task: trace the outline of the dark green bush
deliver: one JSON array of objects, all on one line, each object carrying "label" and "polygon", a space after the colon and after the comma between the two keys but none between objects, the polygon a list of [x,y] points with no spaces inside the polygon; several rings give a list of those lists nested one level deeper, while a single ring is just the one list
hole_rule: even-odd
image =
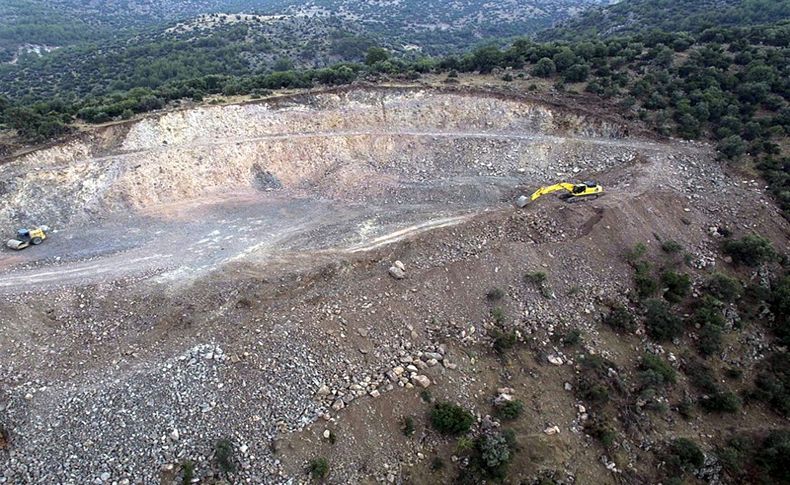
[{"label": "dark green bush", "polygon": [[490,290],[489,290],[486,295],[488,300],[492,301],[496,301],[500,300],[505,296],[505,292],[500,288],[494,288]]},{"label": "dark green bush", "polygon": [[329,465],[327,460],[322,457],[312,459],[308,465],[308,470],[312,478],[316,480],[319,480],[327,477],[329,473]]},{"label": "dark green bush", "polygon": [[546,282],[547,277],[546,272],[536,271],[534,272],[530,272],[525,275],[525,282],[539,286]]},{"label": "dark green bush", "polygon": [[715,273],[706,281],[706,289],[711,295],[719,300],[726,302],[732,302],[739,298],[742,292],[742,286],[738,280],[721,273]]},{"label": "dark green bush", "polygon": [[727,483],[784,484],[790,483],[787,472],[790,467],[790,430],[773,430],[765,436],[742,434],[731,437],[725,445],[717,450],[717,454],[723,466],[723,470],[728,478]]},{"label": "dark green bush", "polygon": [[629,263],[634,263],[642,257],[646,253],[647,249],[646,245],[642,243],[637,243],[633,248],[625,253],[625,258]]},{"label": "dark green bush", "polygon": [[617,437],[617,433],[608,421],[598,416],[594,416],[586,421],[584,426],[585,432],[602,443],[606,448],[610,448],[614,443]]},{"label": "dark green bush", "polygon": [[191,485],[194,477],[194,463],[190,460],[186,460],[181,464],[182,476],[182,485]]},{"label": "dark green bush", "polygon": [[569,332],[561,338],[562,344],[567,347],[571,347],[579,344],[581,340],[581,333],[578,329],[574,329]]},{"label": "dark green bush", "polygon": [[230,440],[226,439],[221,439],[215,443],[215,459],[221,470],[225,473],[229,473],[235,471],[234,454],[233,446]]},{"label": "dark green bush", "polygon": [[698,359],[689,358],[689,361],[684,364],[683,369],[686,374],[689,378],[691,384],[702,392],[711,394],[720,391],[714,374],[711,368]]},{"label": "dark green bush", "polygon": [[644,354],[640,362],[639,367],[640,371],[639,375],[639,379],[642,389],[661,387],[668,384],[672,384],[676,382],[676,372],[670,365],[657,355],[649,354]]},{"label": "dark green bush", "polygon": [[679,252],[683,249],[681,245],[677,242],[673,240],[667,240],[662,243],[661,247],[663,251],[670,254],[674,254]]},{"label": "dark green bush", "polygon": [[694,442],[686,438],[678,438],[671,443],[667,452],[666,461],[669,468],[678,471],[687,471],[701,467],[704,463],[704,454]]},{"label": "dark green bush", "polygon": [[646,319],[645,323],[648,335],[655,340],[662,342],[671,340],[682,335],[684,328],[682,320],[677,316],[672,313],[668,305],[662,301],[653,299],[645,302],[646,314]]},{"label": "dark green bush", "polygon": [[415,426],[413,417],[409,416],[405,416],[402,420],[402,430],[405,436],[410,437],[414,435],[415,431]]},{"label": "dark green bush", "polygon": [[500,406],[497,407],[495,411],[495,415],[499,418],[503,420],[514,420],[521,416],[522,412],[523,414],[524,405],[523,401],[519,400],[515,400],[513,401],[509,401]]},{"label": "dark green bush", "polygon": [[616,368],[615,364],[598,355],[586,355],[580,360],[581,370],[577,378],[577,384],[576,388],[579,398],[596,406],[601,406],[610,400],[610,392],[615,384],[609,374],[609,368]]},{"label": "dark green bush", "polygon": [[771,327],[772,331],[778,338],[781,345],[790,346],[790,275],[786,275],[773,282],[770,293],[767,298],[769,304],[774,317],[774,321]]},{"label": "dark green bush", "polygon": [[648,298],[654,295],[658,289],[658,283],[650,272],[650,265],[646,262],[637,262],[634,267],[636,272],[634,278],[637,294],[640,299]]},{"label": "dark green bush", "polygon": [[699,338],[697,343],[697,347],[700,353],[704,356],[710,356],[719,353],[722,348],[722,331],[720,326],[708,324],[702,327],[699,333]]},{"label": "dark green bush", "polygon": [[718,391],[709,395],[703,396],[699,401],[701,407],[708,412],[725,413],[735,413],[739,411],[741,406],[741,400],[734,393],[727,391]]},{"label": "dark green bush", "polygon": [[474,422],[474,416],[463,408],[454,404],[447,402],[441,402],[435,404],[430,417],[433,425],[440,433],[447,434],[457,435],[467,433]]},{"label": "dark green bush", "polygon": [[688,275],[669,270],[662,273],[661,278],[662,283],[666,289],[664,296],[665,299],[670,302],[675,303],[682,301],[689,291],[691,286],[691,281]]},{"label": "dark green bush", "polygon": [[724,252],[732,258],[734,263],[754,267],[766,262],[775,261],[778,256],[771,243],[768,239],[758,235],[750,234],[738,240],[729,240],[725,241],[722,248]]},{"label": "dark green bush", "polygon": [[756,377],[755,382],[755,397],[758,399],[767,403],[777,412],[787,417],[790,417],[790,355],[785,352],[775,352],[766,359]]},{"label": "dark green bush", "polygon": [[501,325],[504,324],[506,316],[504,310],[500,307],[496,307],[491,310],[491,315],[497,325]]},{"label": "dark green bush", "polygon": [[510,349],[514,347],[517,342],[517,338],[514,331],[503,331],[497,328],[493,328],[488,332],[493,339],[493,349],[499,354],[504,354]]},{"label": "dark green bush", "polygon": [[622,305],[616,304],[610,308],[609,313],[603,317],[602,321],[605,324],[616,330],[631,332],[635,330],[636,326],[634,317],[628,309]]}]

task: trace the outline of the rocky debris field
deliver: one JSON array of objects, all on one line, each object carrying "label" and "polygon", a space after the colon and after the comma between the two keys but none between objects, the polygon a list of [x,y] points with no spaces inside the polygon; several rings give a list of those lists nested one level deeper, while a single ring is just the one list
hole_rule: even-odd
[{"label": "rocky debris field", "polygon": [[[58,231],[47,244],[21,254],[1,253],[0,280],[15,282],[0,289],[0,424],[7,434],[0,443],[0,483],[181,483],[187,467],[201,483],[299,483],[308,481],[307,463],[319,456],[329,457],[331,483],[452,483],[450,469],[431,476],[431,456],[443,449],[460,461],[444,437],[427,431],[424,401],[447,399],[474,411],[474,428],[490,434],[500,426],[491,408],[519,398],[528,404],[518,430],[535,450],[519,478],[535,477],[546,467],[563,470],[579,483],[628,483],[644,449],[661,438],[691,432],[685,423],[663,423],[624,443],[618,457],[601,450],[583,433],[588,404],[573,397],[579,355],[558,343],[557,337],[579,329],[585,349],[617,361],[650,344],[642,331],[623,339],[601,326],[600,316],[612,302],[626,302],[633,291],[631,269],[622,255],[639,242],[656,255],[663,239],[682,244],[698,287],[705,272],[727,264],[718,253],[718,227],[741,233],[757,231],[786,246],[787,226],[759,183],[723,171],[709,146],[626,136],[626,127],[583,112],[481,93],[399,90],[354,90],[342,93],[314,94],[279,102],[186,110],[110,128],[10,162],[0,174],[0,221],[7,224],[52,218]],[[598,200],[568,205],[549,195],[520,211],[511,203],[522,190],[562,179],[595,178],[608,192]],[[526,351],[504,368],[490,349],[498,327],[508,328]],[[417,439],[405,437],[400,425],[404,415],[416,416]],[[757,333],[743,347],[758,354],[765,340]],[[259,220],[258,228],[229,238],[222,228],[239,231]],[[716,421],[693,429],[702,435],[715,432]],[[151,265],[136,259],[158,254]],[[189,246],[207,237],[204,249]]]}]

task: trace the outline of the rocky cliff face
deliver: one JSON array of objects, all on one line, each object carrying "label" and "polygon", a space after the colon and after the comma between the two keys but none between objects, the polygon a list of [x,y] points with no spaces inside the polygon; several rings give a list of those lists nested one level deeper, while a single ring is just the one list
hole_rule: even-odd
[{"label": "rocky cliff face", "polygon": [[[30,224],[40,223],[59,224],[90,220],[116,211],[133,211],[165,203],[252,190],[285,190],[321,197],[359,200],[405,182],[419,182],[436,178],[526,173],[541,174],[548,168],[582,161],[586,137],[609,139],[621,135],[621,128],[577,114],[556,111],[541,104],[493,97],[422,91],[389,91],[361,90],[342,93],[323,93],[270,103],[198,108],[174,112],[107,129],[55,147],[31,153],[7,165],[0,179],[0,222]],[[573,157],[560,148],[573,147]]]}]

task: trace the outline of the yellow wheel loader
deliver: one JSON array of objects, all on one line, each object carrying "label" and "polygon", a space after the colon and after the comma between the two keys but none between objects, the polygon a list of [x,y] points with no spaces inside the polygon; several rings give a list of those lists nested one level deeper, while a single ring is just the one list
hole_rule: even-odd
[{"label": "yellow wheel loader", "polygon": [[17,232],[17,237],[8,241],[6,245],[10,248],[16,250],[20,250],[26,248],[31,245],[37,245],[42,243],[47,237],[46,233],[50,230],[47,226],[41,226],[32,230],[26,229],[19,229]]},{"label": "yellow wheel loader", "polygon": [[595,182],[589,181],[578,184],[574,184],[563,182],[548,186],[542,187],[535,191],[530,197],[524,196],[519,197],[517,201],[517,205],[522,208],[542,196],[551,193],[565,190],[559,197],[567,202],[574,202],[586,199],[594,199],[604,194],[603,188]]}]

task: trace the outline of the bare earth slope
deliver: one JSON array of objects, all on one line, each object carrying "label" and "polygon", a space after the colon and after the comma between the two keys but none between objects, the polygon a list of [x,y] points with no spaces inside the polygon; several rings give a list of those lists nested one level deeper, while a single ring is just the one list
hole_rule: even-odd
[{"label": "bare earth slope", "polygon": [[[419,407],[408,373],[393,379],[392,369],[410,363],[431,380],[435,395],[459,401],[484,416],[487,391],[503,383],[480,352],[490,320],[484,294],[493,285],[505,287],[508,324],[541,349],[513,375],[531,410],[522,430],[542,456],[523,466],[523,478],[546,466],[570,469],[581,483],[620,481],[578,431],[571,431],[575,403],[562,389],[563,379],[572,379],[572,367],[546,367],[547,337],[560,328],[582,328],[604,350],[609,340],[596,319],[605,301],[624,299],[632,284],[622,252],[641,241],[655,251],[657,237],[680,241],[700,274],[718,263],[712,227],[759,231],[784,244],[789,230],[759,185],[724,174],[707,145],[628,137],[627,126],[575,110],[481,92],[363,88],[305,95],[273,102],[177,111],[101,130],[0,166],[0,227],[46,222],[56,230],[44,245],[22,252],[0,251],[0,423],[9,430],[11,447],[0,453],[0,483],[170,483],[183,460],[195,461],[198,476],[209,482],[220,474],[212,457],[216,439],[231,438],[237,461],[232,483],[305,481],[304,462],[322,453],[332,461],[332,480],[338,483],[453,481],[450,473],[425,479],[429,453],[446,445],[433,434],[410,442],[397,429],[399,416]],[[548,197],[520,212],[511,204],[520,191],[560,180],[598,179],[609,193],[596,201],[568,205]],[[557,298],[547,299],[522,282],[525,271],[545,270]],[[396,258],[406,263],[407,279],[395,281],[386,271]],[[551,442],[541,432],[549,422],[560,424],[564,433]],[[629,436],[628,460],[638,460],[640,436]],[[689,430],[665,423],[649,439]],[[324,429],[334,429],[339,439],[333,447],[322,439]],[[613,357],[631,352],[624,346]]]}]

